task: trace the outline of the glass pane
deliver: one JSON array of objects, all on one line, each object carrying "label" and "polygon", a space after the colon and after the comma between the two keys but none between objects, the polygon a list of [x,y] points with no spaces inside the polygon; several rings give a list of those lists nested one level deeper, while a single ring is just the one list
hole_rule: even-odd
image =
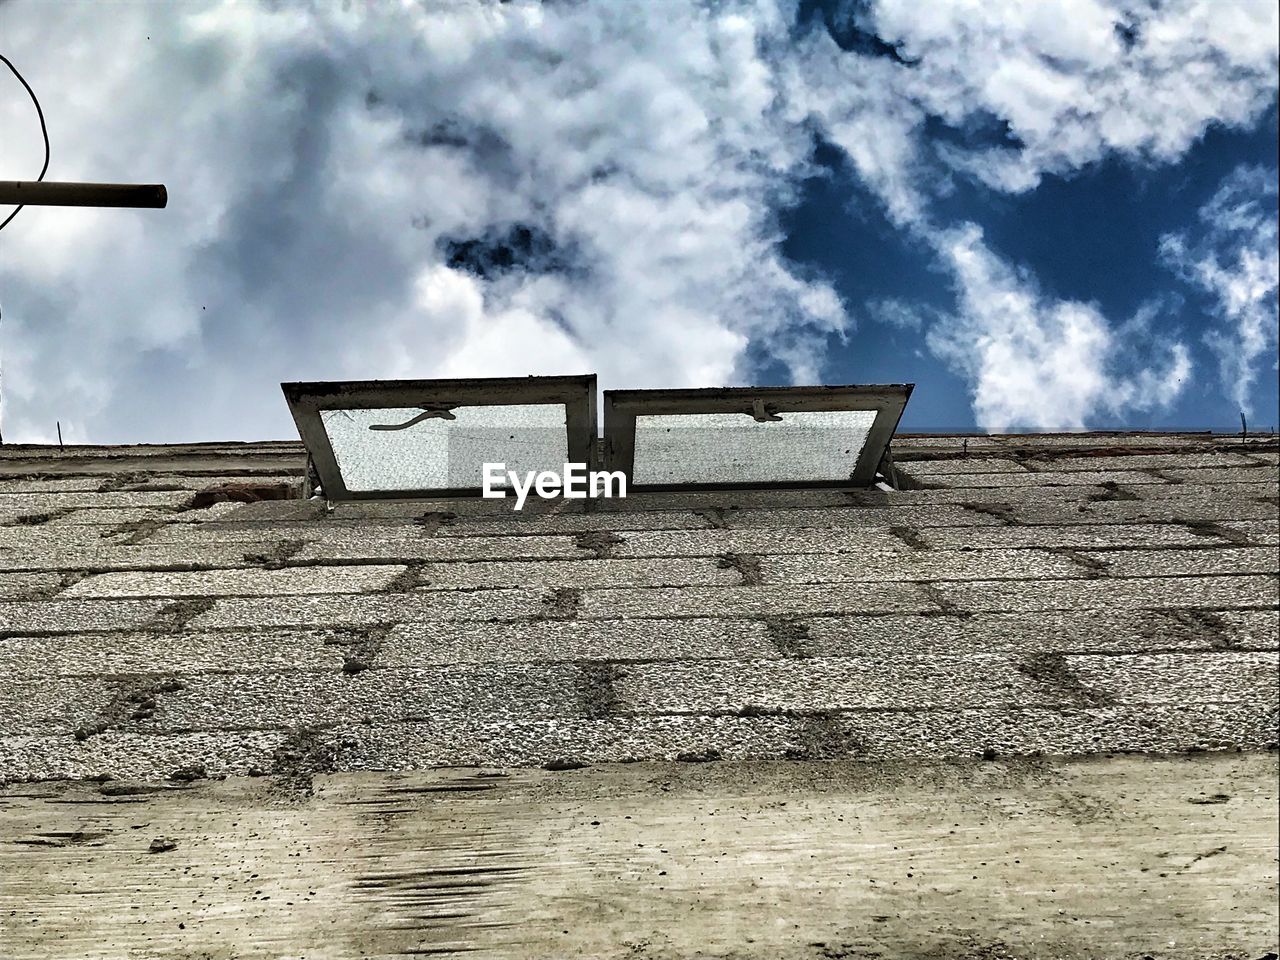
[{"label": "glass pane", "polygon": [[351,492],[481,488],[484,462],[502,463],[521,474],[531,470],[563,470],[568,454],[565,404],[524,404],[456,407],[451,410],[454,420],[432,416],[399,429],[370,429],[405,424],[424,413],[423,408],[390,408],[321,411],[320,415],[346,487]]},{"label": "glass pane", "polygon": [[850,478],[877,413],[866,410],[792,412],[780,414],[781,420],[760,422],[742,413],[721,413],[639,416],[636,420],[633,484],[730,483],[839,480]]}]

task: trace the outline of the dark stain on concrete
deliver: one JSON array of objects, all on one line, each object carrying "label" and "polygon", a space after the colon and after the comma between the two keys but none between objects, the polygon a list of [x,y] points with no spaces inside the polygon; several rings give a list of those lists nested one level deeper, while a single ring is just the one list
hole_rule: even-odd
[{"label": "dark stain on concrete", "polygon": [[1180,524],[1190,530],[1194,535],[1209,538],[1214,538],[1240,545],[1250,545],[1251,541],[1248,536],[1240,531],[1209,521],[1194,519],[1182,519],[1173,521]]},{"label": "dark stain on concrete", "polygon": [[305,548],[307,541],[301,540],[281,540],[267,550],[247,552],[243,555],[245,561],[268,570],[275,570],[285,568],[289,560],[296,556]]},{"label": "dark stain on concrete", "polygon": [[1181,627],[1202,638],[1208,647],[1216,649],[1241,649],[1242,646],[1231,630],[1226,620],[1219,614],[1209,610],[1193,609],[1172,609],[1161,612],[1165,615]]},{"label": "dark stain on concrete", "polygon": [[1087,500],[1094,502],[1123,501],[1136,501],[1141,498],[1114,481],[1104,481],[1099,484],[1102,492],[1088,495]]},{"label": "dark stain on concrete", "polygon": [[908,526],[900,525],[893,525],[888,528],[890,534],[900,540],[910,548],[923,550],[928,548],[928,544],[924,541],[916,529]]},{"label": "dark stain on concrete", "polygon": [[624,538],[610,531],[591,531],[578,534],[575,543],[578,548],[591,551],[597,559],[606,559],[612,556],[613,547],[627,542]]},{"label": "dark stain on concrete", "polygon": [[799,744],[786,750],[785,755],[791,760],[831,760],[850,759],[866,753],[866,747],[849,733],[834,716],[819,713],[800,715],[795,722]]},{"label": "dark stain on concrete", "polygon": [[704,749],[680,752],[676,755],[675,760],[679,762],[692,763],[702,763],[718,761],[723,759],[721,752],[717,749],[713,748],[702,748]]},{"label": "dark stain on concrete", "polygon": [[1020,521],[1015,517],[1012,505],[1003,503],[989,503],[966,501],[957,505],[972,512],[996,518],[1008,525],[1019,525]]},{"label": "dark stain on concrete", "polygon": [[1081,567],[1087,579],[1093,579],[1104,577],[1109,573],[1111,566],[1109,562],[1086,554],[1073,548],[1061,547],[1048,547],[1047,552],[1064,557]]},{"label": "dark stain on concrete", "polygon": [[386,593],[395,593],[410,592],[416,589],[427,585],[428,581],[424,573],[426,562],[415,560],[406,562],[405,569],[390,580],[381,592]]},{"label": "dark stain on concrete", "polygon": [[720,554],[717,558],[717,566],[722,569],[732,569],[738,572],[742,579],[742,585],[762,585],[764,581],[759,557],[752,554],[736,553],[731,553]]},{"label": "dark stain on concrete", "polygon": [[541,612],[541,619],[575,619],[581,600],[581,589],[570,587],[557,587],[543,597],[543,608]]},{"label": "dark stain on concrete", "polygon": [[147,484],[154,475],[153,471],[139,470],[141,471],[130,471],[108,477],[99,484],[96,492],[107,493],[135,490]]},{"label": "dark stain on concrete", "polygon": [[1064,654],[1055,652],[1028,655],[1019,659],[1015,665],[1018,672],[1046,688],[1048,692],[1061,696],[1071,702],[1083,705],[1099,706],[1114,704],[1114,698],[1104,692],[1096,690],[1083,683],[1071,669]]},{"label": "dark stain on concrete", "polygon": [[175,600],[163,607],[152,616],[142,628],[146,631],[168,633],[182,631],[191,621],[209,611],[215,606],[215,599],[208,597],[195,597]]},{"label": "dark stain on concrete", "polygon": [[456,521],[457,515],[450,511],[426,511],[412,522],[422,529],[422,536],[431,537],[435,535],[441,526],[453,525]]},{"label": "dark stain on concrete", "polygon": [[386,626],[376,626],[363,629],[333,630],[324,638],[323,643],[327,646],[341,647],[344,660],[342,672],[347,675],[355,675],[375,665],[383,644],[391,629]]},{"label": "dark stain on concrete", "polygon": [[209,778],[205,764],[199,762],[177,768],[169,773],[167,779],[174,782],[189,783]]},{"label": "dark stain on concrete", "polygon": [[581,710],[584,716],[593,719],[598,719],[616,715],[620,708],[620,701],[614,683],[624,675],[622,667],[612,662],[583,663],[579,670],[578,681],[578,693]]},{"label": "dark stain on concrete", "polygon": [[318,774],[330,773],[336,771],[338,758],[347,743],[326,738],[324,728],[301,725],[290,730],[285,740],[273,754],[271,772],[274,776],[277,789],[283,794],[295,797],[310,796],[313,792],[313,777]]},{"label": "dark stain on concrete", "polygon": [[807,622],[796,617],[765,617],[764,622],[768,639],[784,657],[801,658],[809,656],[805,646],[810,636]]},{"label": "dark stain on concrete", "polygon": [[149,681],[126,681],[122,683],[114,696],[92,721],[77,728],[74,732],[75,740],[83,741],[129,722],[137,722],[150,719],[157,710],[159,699],[162,695],[186,689],[182,681],[172,678],[162,678]]},{"label": "dark stain on concrete", "polygon": [[542,769],[549,771],[560,772],[586,768],[591,765],[587,762],[571,758],[556,758],[547,762],[542,765]]},{"label": "dark stain on concrete", "polygon": [[121,545],[136,545],[142,543],[158,530],[168,525],[171,521],[155,518],[149,518],[138,521],[127,521],[103,531],[100,536],[105,539],[119,536],[125,538],[120,541]]},{"label": "dark stain on concrete", "polygon": [[37,526],[45,524],[73,512],[69,509],[56,510],[20,515],[14,518],[13,524],[20,526]]},{"label": "dark stain on concrete", "polygon": [[967,617],[971,615],[969,611],[963,610],[940,590],[934,582],[921,582],[917,585],[930,601],[940,607],[940,615]]},{"label": "dark stain on concrete", "polygon": [[693,513],[707,522],[709,528],[714,529],[728,529],[729,525],[726,518],[726,509],[722,507],[709,507],[705,508],[693,509]]}]

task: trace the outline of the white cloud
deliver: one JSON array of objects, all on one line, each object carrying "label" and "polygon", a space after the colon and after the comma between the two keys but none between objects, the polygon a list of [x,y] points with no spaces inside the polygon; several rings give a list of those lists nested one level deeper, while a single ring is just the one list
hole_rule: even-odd
[{"label": "white cloud", "polygon": [[[290,433],[276,381],[308,378],[598,372],[611,386],[679,386],[729,382],[745,377],[749,343],[784,359],[798,379],[817,377],[824,337],[845,328],[846,314],[830,285],[794,275],[778,254],[775,213],[811,149],[808,134],[780,115],[775,70],[761,52],[766,40],[784,35],[788,22],[771,5],[481,4],[254,6],[241,4],[62,7],[15,3],[0,8],[7,49],[45,103],[53,146],[50,178],[167,182],[171,199],[165,212],[27,210],[2,235],[6,440],[45,435],[37,422],[74,419],[92,439],[186,439]],[[522,228],[540,238],[548,263],[476,276],[446,264],[450,242],[496,246]],[[33,166],[31,104],[5,92],[0,125],[25,144],[5,159],[16,170]]]},{"label": "white cloud", "polygon": [[[1169,345],[1159,367],[1131,369],[1121,336],[1093,305],[1049,298],[1038,290],[1032,277],[1013,271],[987,248],[977,227],[967,224],[940,236],[939,253],[954,271],[959,311],[950,321],[933,327],[927,337],[931,349],[966,374],[973,389],[976,421],[981,428],[997,432],[1021,429],[1082,430],[1093,417],[1168,404],[1190,374],[1190,359],[1182,344]],[[1139,333],[1147,318],[1139,318],[1128,332]]]},{"label": "white cloud", "polygon": [[[859,17],[913,62],[839,49],[823,30],[793,38],[791,0],[727,3],[290,5],[235,3],[66,6],[29,1],[0,4],[5,47],[43,99],[54,149],[49,178],[167,182],[171,199],[166,211],[28,209],[0,235],[5,439],[44,438],[58,418],[81,440],[182,440],[291,434],[275,382],[290,379],[596,371],[611,387],[709,385],[750,377],[748,356],[780,359],[797,381],[821,380],[824,344],[852,327],[833,287],[797,273],[780,255],[776,216],[808,169],[814,126],[847,153],[853,168],[898,224],[939,252],[967,305],[983,283],[1030,290],[978,242],[969,246],[984,268],[963,270],[950,226],[933,221],[934,200],[956,176],[973,176],[998,190],[1029,190],[1046,172],[1067,174],[1113,152],[1144,162],[1174,162],[1212,123],[1249,124],[1275,96],[1275,3],[921,3],[884,0]],[[1002,348],[995,343],[1009,323],[971,305],[932,331],[951,361],[972,374],[981,417],[1038,426],[1081,422],[1111,404],[1143,405],[1167,394],[1167,378],[1105,376],[1101,388],[1055,386],[1052,409],[990,371],[1002,350],[1011,370],[1054,371],[1051,343],[1102,364],[1123,334],[1093,309],[1038,299]],[[41,157],[33,111],[15,83],[0,90],[6,176],[34,175]],[[1006,124],[1017,145],[935,141],[930,119],[959,127]],[[516,269],[468,270],[457,243],[496,255],[517,238]],[[990,347],[964,354],[960,328]]]},{"label": "white cloud", "polygon": [[1212,124],[1247,125],[1274,100],[1280,12],[1273,0],[1140,2],[1105,0],[985,0],[981,3],[919,3],[912,0],[881,0],[870,17],[876,29],[919,65],[896,75],[903,93],[930,113],[958,125],[982,113],[1004,122],[1021,146],[948,151],[953,164],[998,189],[1018,191],[1033,188],[1044,173],[1070,173],[1115,151],[1148,162],[1176,162]]},{"label": "white cloud", "polygon": [[1251,413],[1250,390],[1258,375],[1259,362],[1268,351],[1275,353],[1280,326],[1276,297],[1280,288],[1280,259],[1275,208],[1277,193],[1277,171],[1244,165],[1227,177],[1212,198],[1198,212],[1198,224],[1189,230],[1162,236],[1160,247],[1163,257],[1185,280],[1211,295],[1219,327],[1206,337],[1219,360],[1222,383],[1243,413]]},{"label": "white cloud", "polygon": [[[1176,162],[1214,124],[1248,126],[1275,100],[1279,12],[1273,0],[1234,3],[1074,0],[920,3],[915,0],[883,0],[864,9],[852,6],[844,24],[875,33],[892,47],[896,56],[851,55],[825,33],[812,34],[788,75],[794,109],[807,112],[845,153],[891,219],[935,249],[957,288],[958,310],[928,325],[930,349],[969,378],[978,424],[991,427],[1081,428],[1102,412],[1117,414],[1171,404],[1189,374],[1188,352],[1175,331],[1154,323],[1147,338],[1132,338],[1094,306],[1050,301],[1036,291],[1035,281],[1001,262],[973,231],[936,221],[933,200],[949,190],[947,172],[976,179],[993,190],[1015,193],[1033,189],[1046,174],[1069,175],[1109,155],[1144,164]],[[882,304],[872,310],[890,322],[927,325],[923,314]],[[1238,324],[1237,347],[1257,353],[1256,322]],[[930,120],[948,125],[958,136],[927,139],[923,129]],[[1149,369],[1114,373],[1121,362]]]}]

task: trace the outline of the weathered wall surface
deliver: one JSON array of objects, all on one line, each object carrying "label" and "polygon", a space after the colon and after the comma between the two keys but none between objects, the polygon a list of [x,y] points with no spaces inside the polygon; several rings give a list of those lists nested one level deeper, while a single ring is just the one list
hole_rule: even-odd
[{"label": "weathered wall surface", "polygon": [[902,438],[897,449],[908,490],[651,494],[620,501],[532,503],[521,515],[499,500],[324,506],[300,499],[190,507],[195,491],[222,484],[297,485],[303,468],[299,447],[287,444],[59,451],[5,448],[0,471],[0,778],[14,780],[101,776],[159,779],[197,763],[212,775],[272,771],[300,738],[327,770],[677,758],[682,753],[730,758],[921,759],[962,756],[1271,747],[1277,739],[1277,457],[1275,443],[1125,435],[1121,437]]},{"label": "weathered wall surface", "polygon": [[1275,440],[1123,435],[1106,437],[902,438],[894,445],[906,490],[655,494],[593,504],[448,501],[339,506],[289,499],[217,502],[294,493],[305,465],[297,444],[52,450],[0,447],[0,957],[348,957],[440,954],[551,957],[1134,957],[1252,960],[1276,949],[1276,756],[1280,635],[1280,513]]},{"label": "weathered wall surface", "polygon": [[1216,753],[1193,757],[884,764],[793,762],[607,765],[574,770],[444,771],[323,775],[301,796],[274,777],[169,783],[14,784],[0,794],[0,940],[5,958],[201,958],[205,960],[300,957],[312,960],[438,956],[613,960],[682,960],[696,956],[748,960],[1208,960],[1258,960],[1277,947],[1277,768],[1275,755]]}]

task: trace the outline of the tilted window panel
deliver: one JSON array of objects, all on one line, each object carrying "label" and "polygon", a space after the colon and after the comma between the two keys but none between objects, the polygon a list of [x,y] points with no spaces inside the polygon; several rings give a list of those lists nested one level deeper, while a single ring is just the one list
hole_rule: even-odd
[{"label": "tilted window panel", "polygon": [[805,387],[605,391],[605,443],[609,468],[625,472],[632,487],[647,489],[776,485],[803,486],[872,486],[877,469],[912,389],[912,385],[854,385]]},{"label": "tilted window panel", "polygon": [[497,378],[462,380],[363,381],[281,384],[326,496],[331,501],[470,495],[481,492],[483,463],[501,463],[515,471],[562,471],[567,462],[594,463],[596,428],[596,385],[594,375],[574,377]]}]

